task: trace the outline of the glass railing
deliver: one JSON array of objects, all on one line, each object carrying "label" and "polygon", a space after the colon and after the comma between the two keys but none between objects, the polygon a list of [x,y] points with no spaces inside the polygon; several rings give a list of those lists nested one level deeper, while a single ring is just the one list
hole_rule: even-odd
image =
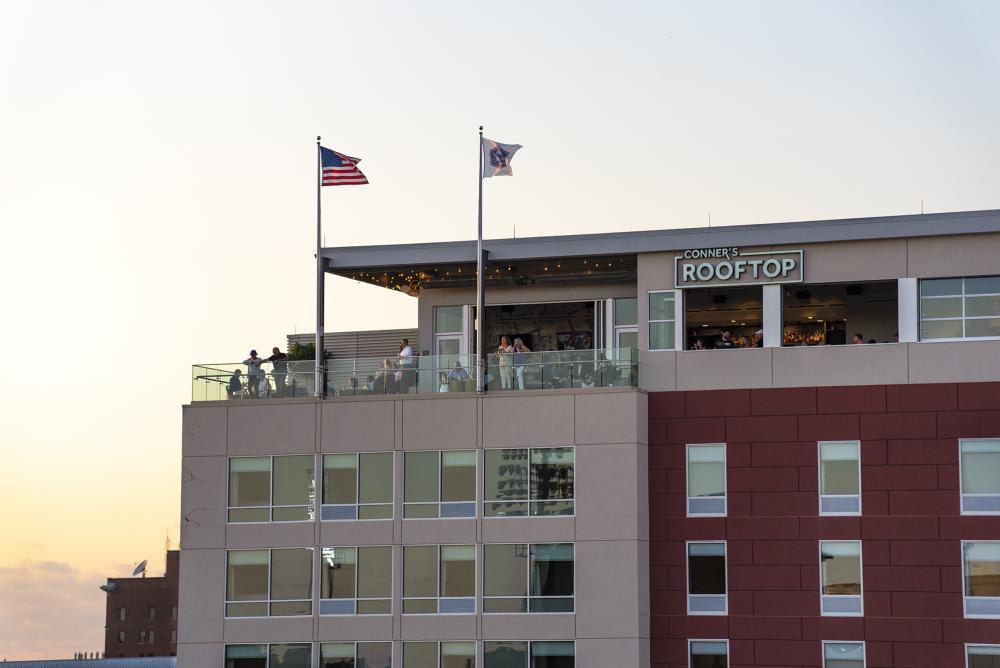
[{"label": "glass railing", "polygon": [[[612,349],[490,354],[485,361],[484,387],[490,392],[565,388],[638,387],[638,352],[633,349]],[[327,397],[397,394],[422,394],[476,392],[475,357],[468,355],[425,356],[404,358],[388,357],[327,360],[324,376]],[[284,398],[306,398],[315,396],[314,360],[264,363],[255,369],[241,363],[201,364],[192,366],[192,401],[257,400]]]}]

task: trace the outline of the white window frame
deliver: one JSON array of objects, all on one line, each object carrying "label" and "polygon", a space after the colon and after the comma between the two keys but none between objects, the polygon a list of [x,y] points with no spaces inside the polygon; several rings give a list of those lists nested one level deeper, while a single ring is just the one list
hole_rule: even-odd
[{"label": "white window frame", "polygon": [[862,668],[867,668],[867,650],[865,641],[861,640],[823,640],[821,643],[822,661],[823,668],[826,668],[826,663],[827,659],[826,654],[826,646],[829,644],[847,644],[860,645],[862,650]]},{"label": "white window frame", "polygon": [[[1000,540],[963,540],[960,544],[961,553],[962,577],[963,611],[963,617],[969,619],[1000,619],[1000,596],[995,597],[979,596],[969,596],[966,589],[967,575],[966,554],[965,549],[966,545],[971,544],[987,543],[997,545],[1000,549]],[[975,612],[970,614],[968,610],[969,598],[978,599],[977,603],[981,602],[986,605],[996,610],[996,612],[989,612],[983,613]]]},{"label": "white window frame", "polygon": [[969,668],[969,664],[970,648],[977,647],[993,648],[996,649],[996,655],[1000,657],[1000,643],[996,644],[986,643],[964,643],[965,663],[965,668]]},{"label": "white window frame", "polygon": [[310,666],[313,665],[316,653],[314,646],[316,644],[310,641],[304,642],[274,642],[270,643],[266,642],[230,642],[224,644],[222,657],[223,667],[225,666],[226,658],[226,649],[230,646],[257,645],[263,645],[265,648],[265,657],[266,665],[270,667],[270,647],[274,645],[308,645],[310,648]]},{"label": "white window frame", "polygon": [[[728,510],[728,449],[726,443],[693,443],[685,445],[685,485],[686,511],[687,517],[726,517]],[[691,448],[712,447],[718,447],[722,447],[723,456],[722,460],[723,474],[723,483],[722,508],[721,512],[692,512],[692,500],[718,499],[720,497],[690,497],[690,454]]]},{"label": "white window frame", "polygon": [[[320,616],[341,617],[353,617],[364,618],[392,616],[392,570],[395,560],[395,551],[392,545],[356,545],[354,546],[326,546],[319,548],[320,560],[320,572],[317,582],[322,588],[322,573],[324,556],[323,551],[328,550],[353,549],[355,562],[354,589],[355,596],[351,598],[325,598],[321,588],[318,596]],[[376,548],[390,548],[390,567],[389,576],[390,589],[388,597],[371,598],[358,596],[358,581],[360,566],[360,548]],[[357,613],[357,601],[384,601],[389,600],[389,613]],[[323,601],[351,602],[353,612],[323,612]]]},{"label": "white window frame", "polygon": [[[482,484],[483,494],[482,511],[483,519],[490,520],[524,519],[533,518],[558,518],[575,517],[575,501],[576,479],[578,469],[575,446],[556,446],[542,447],[523,447],[487,448],[483,449],[482,466],[482,476],[479,476],[479,480]],[[540,450],[571,450],[573,457],[574,496],[569,499],[560,499],[559,501],[568,502],[572,509],[571,513],[556,515],[532,514],[533,503],[545,503],[546,500],[533,499],[531,482],[532,452]],[[505,450],[527,450],[527,483],[528,493],[527,498],[510,500],[498,499],[486,499],[485,477],[486,473],[485,455],[486,451],[502,451]],[[486,515],[486,505],[492,503],[511,502],[524,502],[527,506],[527,515]]]},{"label": "white window frame", "polygon": [[[409,617],[422,617],[444,615],[473,615],[478,613],[477,601],[480,597],[479,568],[481,557],[479,545],[471,544],[474,555],[473,565],[474,569],[474,594],[469,597],[447,597],[441,596],[442,583],[441,576],[441,547],[470,547],[470,544],[416,544],[402,546],[400,552],[400,614]],[[404,590],[405,584],[405,550],[410,547],[435,547],[437,551],[436,567],[437,595],[432,597],[422,596],[405,596]],[[405,604],[406,600],[435,600],[437,612],[429,613],[405,613]],[[466,605],[471,601],[472,609],[453,612],[441,612],[441,601]]]},{"label": "white window frame", "polygon": [[[320,479],[318,499],[320,506],[320,518],[322,522],[389,522],[395,519],[395,496],[394,483],[397,466],[395,452],[381,450],[368,452],[328,452],[320,453],[319,457],[320,465],[317,470],[325,474],[325,456],[353,455],[355,459],[355,502],[351,504],[328,504],[323,497],[323,490],[322,479]],[[389,481],[390,489],[390,501],[379,503],[363,503],[359,502],[361,481],[360,476],[360,455],[391,454],[392,466],[392,474]],[[391,514],[386,518],[359,518],[361,506],[370,507],[377,507],[388,506]],[[343,513],[353,508],[353,517],[336,517],[335,515]]]},{"label": "white window frame", "polygon": [[319,661],[322,662],[323,655],[322,650],[323,645],[332,644],[350,644],[354,645],[354,661],[357,666],[357,645],[362,644],[374,643],[383,644],[390,644],[390,666],[394,668],[397,667],[396,642],[389,640],[372,640],[350,641],[322,640],[317,643],[318,647],[315,653]]},{"label": "white window frame", "polygon": [[[1000,293],[981,293],[967,294],[966,289],[966,280],[970,278],[988,278],[997,277],[997,274],[984,275],[939,277],[928,277],[919,279],[917,295],[918,337],[920,342],[928,343],[987,340],[1000,340],[1000,337],[991,336],[979,337],[964,336],[966,329],[965,325],[968,320],[984,320],[993,319],[1000,316],[966,316],[965,298],[970,297],[998,297]],[[924,318],[922,314],[921,301],[925,299],[953,299],[960,298],[962,307],[962,313],[961,317],[936,318]],[[922,324],[926,321],[934,322],[941,321],[961,321],[963,337],[937,338],[924,338],[922,332]],[[943,295],[936,295],[924,297],[922,293],[922,285],[924,281],[934,281],[937,280],[962,280],[962,290],[961,294]]]},{"label": "white window frame", "polygon": [[[818,476],[819,516],[862,516],[861,442],[857,440],[841,440],[839,441],[818,441],[817,446]],[[842,445],[851,444],[856,446],[857,450],[858,488],[858,495],[840,495],[824,494],[823,486],[823,463],[822,450],[824,445]],[[857,498],[857,511],[824,511],[824,501],[828,499],[835,500]]]},{"label": "white window frame", "polygon": [[[312,490],[315,498],[317,471],[315,453],[290,453],[279,455],[238,456],[227,457],[226,482],[226,494],[227,502],[226,523],[237,525],[271,524],[292,524],[313,523],[316,510],[314,498],[313,504],[273,505],[275,480],[274,471],[274,458],[279,457],[298,457],[309,456],[313,458],[313,467]],[[231,468],[233,460],[242,459],[265,459],[269,459],[269,505],[253,506],[232,506],[230,497],[231,489]],[[268,509],[268,520],[240,522],[230,522],[230,512],[234,510],[254,510],[257,509]],[[313,519],[297,520],[273,520],[275,508],[306,508]]]},{"label": "white window frame", "polygon": [[[575,599],[577,588],[577,576],[575,543],[567,541],[559,542],[507,543],[483,543],[483,563],[481,576],[482,580],[481,585],[484,615],[510,616],[515,615],[572,615],[576,613]],[[545,545],[561,545],[568,544],[573,548],[573,594],[569,596],[535,596],[531,595],[532,585],[532,575],[530,551],[532,546]],[[529,551],[525,557],[527,574],[527,593],[524,597],[518,596],[489,596],[485,595],[486,571],[485,547],[493,545],[522,545]],[[564,599],[570,597],[573,601],[572,611],[553,611],[531,612],[531,599],[551,599],[553,598]],[[523,600],[526,604],[526,612],[486,612],[485,602],[489,600]]]},{"label": "white window frame", "polygon": [[[728,546],[727,540],[694,540],[685,542],[685,585],[687,614],[694,616],[723,616],[728,615]],[[725,594],[692,594],[690,590],[691,585],[690,568],[690,546],[699,544],[722,545],[723,549]],[[692,600],[702,600],[718,599],[722,598],[723,610],[701,611],[692,610]]]},{"label": "white window frame", "polygon": [[[287,547],[279,547],[226,549],[226,558],[224,590],[224,619],[291,619],[312,617],[316,609],[314,600],[316,591],[315,570],[315,563],[316,551],[314,547],[308,546],[291,546]],[[311,581],[310,595],[308,599],[271,599],[272,561],[272,552],[277,549],[305,549],[310,551],[311,561],[309,572]],[[268,554],[267,567],[267,598],[249,601],[231,601],[227,599],[228,589],[229,561],[230,554],[236,552],[257,552],[266,550]],[[229,616],[227,607],[231,603],[264,603],[267,607],[267,615],[243,616]],[[270,615],[271,603],[293,603],[306,601],[310,602],[310,613],[297,615]],[[261,643],[231,643],[235,644],[263,644]]]},{"label": "white window frame", "polygon": [[[863,568],[864,564],[862,540],[821,540],[817,540],[818,548],[820,607],[821,616],[828,617],[864,617],[864,583]],[[862,591],[859,595],[847,594],[824,594],[823,590],[824,586],[823,559],[823,544],[849,544],[858,546],[859,574],[859,583]],[[858,611],[839,611],[829,612],[825,610],[826,599],[833,599],[837,601],[857,601]]]},{"label": "white window frame", "polygon": [[[992,516],[1000,515],[1000,494],[986,494],[966,493],[963,487],[964,473],[964,461],[962,447],[965,443],[979,443],[986,442],[991,443],[995,442],[1000,444],[1000,437],[992,438],[962,438],[958,440],[959,450],[959,478],[961,502],[960,515]],[[966,499],[982,499],[988,504],[994,505],[995,509],[979,510],[966,510]]]},{"label": "white window frame", "polygon": [[[407,521],[432,520],[452,520],[473,519],[477,518],[479,467],[479,458],[476,449],[459,449],[455,450],[408,450],[403,452],[403,488],[402,492],[403,500],[403,507],[402,518]],[[446,502],[441,500],[442,494],[442,488],[443,460],[444,454],[450,452],[471,452],[473,456],[475,469],[473,473],[474,492],[472,500],[454,501]],[[431,452],[437,453],[437,501],[406,501],[406,454],[425,454]],[[406,517],[406,506],[422,506],[437,504],[437,517]],[[445,514],[445,510],[455,514]]]},{"label": "white window frame", "polygon": [[687,642],[687,664],[689,668],[692,666],[692,643],[723,643],[726,648],[726,653],[727,665],[731,665],[730,656],[729,639],[713,639],[693,638],[689,638]]},{"label": "white window frame", "polygon": [[[678,324],[677,315],[677,303],[679,290],[675,289],[672,290],[660,289],[658,290],[648,290],[646,294],[645,315],[646,313],[646,330],[647,346],[649,351],[676,351],[678,338],[677,333]],[[660,294],[662,293],[670,293],[673,297],[674,309],[673,318],[667,319],[657,319],[655,320],[650,317],[649,303],[651,294]],[[674,339],[670,348],[653,348],[650,333],[650,325],[656,323],[666,323],[670,322],[674,324]]]}]

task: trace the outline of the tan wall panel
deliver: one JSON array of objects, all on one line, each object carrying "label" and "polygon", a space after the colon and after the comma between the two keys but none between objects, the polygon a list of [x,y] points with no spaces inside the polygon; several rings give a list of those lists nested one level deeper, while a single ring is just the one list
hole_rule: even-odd
[{"label": "tan wall panel", "polygon": [[898,384],[907,382],[906,345],[892,344],[865,344],[856,345],[776,348],[773,353],[774,387],[855,385],[880,384]]},{"label": "tan wall panel", "polygon": [[612,639],[594,638],[579,638],[576,643],[576,656],[575,667],[580,668],[606,668],[610,666],[634,666],[638,667],[649,666],[649,637],[643,638]]},{"label": "tan wall panel", "polygon": [[178,643],[211,643],[223,641],[223,625],[226,576],[226,553],[224,549],[194,549],[185,547],[181,552],[179,574]]},{"label": "tan wall panel", "polygon": [[645,438],[640,438],[640,407],[645,405],[646,398],[644,394],[634,391],[612,393],[608,392],[581,394],[575,395],[575,413],[576,417],[575,436],[576,444],[601,443],[627,443],[644,442]]},{"label": "tan wall panel", "polygon": [[907,344],[909,351],[909,382],[916,383],[998,381],[1000,377],[1000,341],[965,341],[950,343],[917,343]]},{"label": "tan wall panel", "polygon": [[220,643],[178,643],[177,648],[177,668],[200,668],[224,666],[224,644]]},{"label": "tan wall panel", "polygon": [[576,590],[577,636],[584,638],[626,638],[639,636],[639,614],[647,612],[639,610],[638,576],[634,566],[640,563],[640,544],[636,541],[584,541],[576,543]]},{"label": "tan wall panel", "polygon": [[771,365],[771,349],[758,348],[752,349],[717,350],[709,351],[685,351],[676,353],[677,373],[677,390],[699,390],[756,387],[770,387],[772,382]]},{"label": "tan wall panel", "polygon": [[225,624],[225,639],[227,643],[274,643],[297,642],[310,642],[313,637],[313,617],[271,617],[270,618],[226,619]]},{"label": "tan wall panel", "polygon": [[[670,391],[676,389],[676,353],[672,351],[661,351],[651,352],[644,350],[640,353],[639,369],[640,387],[650,392],[657,391]],[[644,328],[640,327],[640,333]],[[639,345],[646,345],[644,342]]]},{"label": "tan wall panel", "polygon": [[234,549],[253,549],[267,547],[311,547],[315,542],[315,522],[273,522],[265,524],[229,524],[226,529],[227,539],[227,547]]},{"label": "tan wall panel", "polygon": [[411,519],[402,521],[402,543],[407,544],[468,544],[475,543],[477,539],[477,533],[476,520],[472,519],[425,519],[421,520]]},{"label": "tan wall panel", "polygon": [[186,548],[221,548],[225,546],[227,510],[227,457],[184,457],[182,464],[181,544]]},{"label": "tan wall panel", "polygon": [[184,405],[182,409],[182,457],[226,455],[227,429],[227,406],[206,406]]},{"label": "tan wall panel", "polygon": [[550,394],[541,391],[529,395],[484,397],[483,439],[485,447],[510,447],[568,445],[574,443],[574,396],[567,394]]},{"label": "tan wall panel", "polygon": [[551,517],[547,518],[482,518],[482,539],[484,543],[541,542],[571,542],[575,540],[575,530],[576,520],[572,517]]},{"label": "tan wall panel", "polygon": [[446,615],[440,616],[426,615],[402,615],[400,623],[401,634],[402,640],[471,640],[476,638],[477,620],[476,615]]},{"label": "tan wall panel", "polygon": [[874,280],[890,280],[907,276],[907,256],[905,239],[870,240],[869,241],[803,245],[799,246],[774,246],[775,250],[801,249],[805,252],[803,258],[804,272],[804,283],[849,283]]},{"label": "tan wall panel", "polygon": [[228,451],[229,455],[297,454],[314,452],[316,447],[316,403],[279,403],[275,404],[257,403],[230,407],[228,411]]},{"label": "tan wall panel", "polygon": [[576,525],[576,537],[577,541],[594,540],[637,540],[640,534],[639,519],[640,487],[636,484],[641,476],[638,465],[640,449],[644,450],[646,446],[632,444],[587,445],[576,447],[575,487],[577,520]]},{"label": "tan wall panel", "polygon": [[475,448],[477,443],[477,399],[473,396],[457,398],[445,397],[435,397],[431,399],[404,400],[402,404],[403,412],[403,449],[466,449]]},{"label": "tan wall panel", "polygon": [[343,401],[327,401],[322,404],[321,415],[321,451],[328,452],[390,451],[395,449],[395,402],[387,399],[374,399],[364,400],[351,399]]},{"label": "tan wall panel", "polygon": [[575,633],[575,616],[571,614],[547,614],[540,618],[536,615],[497,615],[483,614],[482,619],[482,638],[489,640],[573,640]]},{"label": "tan wall panel", "polygon": [[384,521],[334,522],[322,522],[320,527],[321,545],[327,547],[365,545],[392,545],[394,541],[394,529],[392,520]]},{"label": "tan wall panel", "polygon": [[908,276],[921,277],[937,277],[991,275],[1000,273],[1000,234],[982,234],[945,237],[916,238],[908,240]]},{"label": "tan wall panel", "polygon": [[[358,615],[360,616],[320,616],[318,622],[318,638],[320,642],[342,641],[391,640],[393,629],[393,617],[387,616]],[[393,605],[399,606],[394,600]]]}]

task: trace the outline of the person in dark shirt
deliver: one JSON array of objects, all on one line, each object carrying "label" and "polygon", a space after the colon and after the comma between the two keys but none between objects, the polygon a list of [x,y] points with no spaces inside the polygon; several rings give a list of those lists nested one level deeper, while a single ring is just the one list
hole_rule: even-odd
[{"label": "person in dark shirt", "polygon": [[230,379],[226,388],[228,397],[232,399],[241,395],[242,390],[241,373],[241,369],[236,369]]},{"label": "person in dark shirt", "polygon": [[731,349],[735,347],[731,339],[730,330],[723,330],[721,339],[716,342],[714,347],[717,349]]},{"label": "person in dark shirt", "polygon": [[277,346],[272,349],[272,355],[262,361],[273,363],[272,375],[274,380],[276,391],[276,396],[282,396],[286,383],[286,379],[288,359],[287,354],[283,354]]},{"label": "person in dark shirt", "polygon": [[853,336],[853,344],[857,345],[858,344],[864,344],[864,339],[862,334],[860,333],[855,333]]}]

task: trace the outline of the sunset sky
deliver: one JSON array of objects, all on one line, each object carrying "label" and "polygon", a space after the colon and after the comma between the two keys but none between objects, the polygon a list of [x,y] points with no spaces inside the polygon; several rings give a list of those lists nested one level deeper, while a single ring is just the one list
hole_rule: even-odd
[{"label": "sunset sky", "polygon": [[[314,328],[315,135],[331,148],[360,157],[371,186],[324,189],[324,235],[329,246],[474,238],[478,125],[494,140],[524,145],[513,161],[515,176],[486,182],[486,237],[544,235],[697,226],[751,223],[914,212],[1000,208],[1000,2],[993,0],[786,2],[250,2],[245,0],[188,2],[0,0],[0,206],[4,251],[0,266],[3,431],[0,437],[0,659],[60,658],[103,649],[104,577],[128,575],[136,562],[150,558],[152,575],[162,573],[165,537],[178,540],[181,405],[189,401],[191,364],[236,361]],[[327,330],[415,326],[416,300],[342,279],[327,279]]]}]

